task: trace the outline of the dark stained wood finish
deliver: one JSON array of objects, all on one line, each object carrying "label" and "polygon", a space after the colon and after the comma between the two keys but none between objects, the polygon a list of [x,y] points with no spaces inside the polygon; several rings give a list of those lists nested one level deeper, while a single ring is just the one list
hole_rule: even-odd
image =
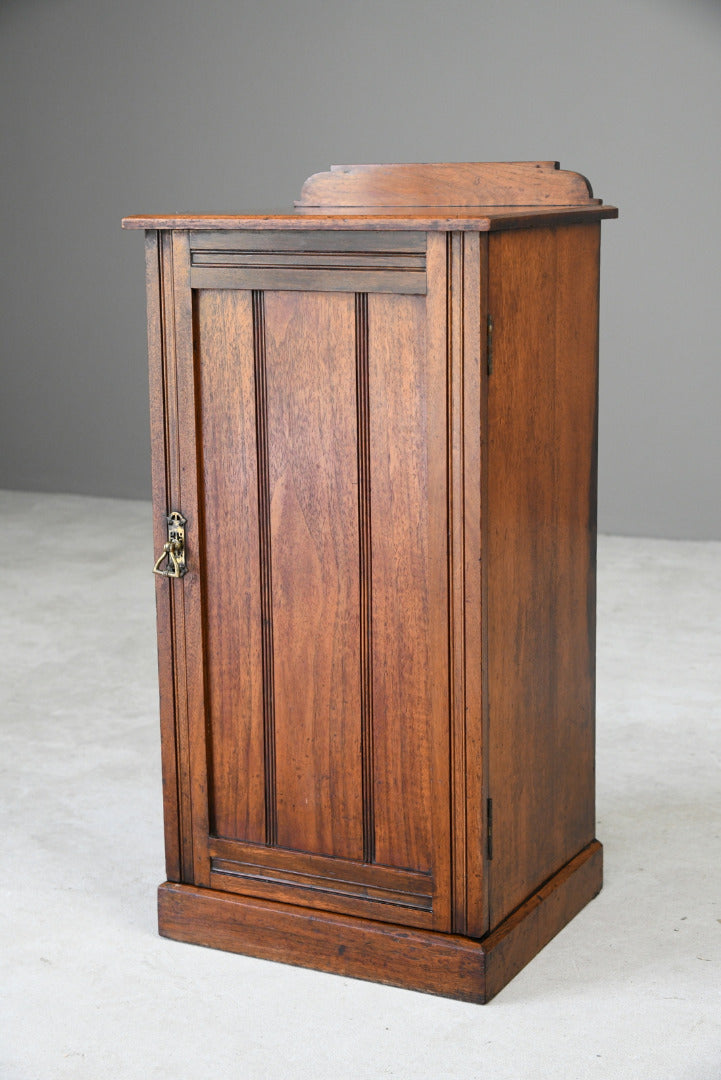
[{"label": "dark stained wood finish", "polygon": [[301,255],[327,255],[339,257],[365,256],[376,260],[384,256],[401,257],[409,256],[417,258],[425,254],[426,248],[426,233],[417,231],[378,232],[308,229],[300,232],[248,231],[224,229],[216,231],[190,231],[191,258],[193,262],[209,253],[214,255],[220,253],[255,255],[261,257],[291,253]]},{"label": "dark stained wood finish", "polygon": [[485,857],[483,808],[485,787],[478,763],[483,761],[483,671],[478,659],[483,654],[481,508],[482,427],[481,417],[485,386],[482,362],[485,340],[479,329],[484,323],[486,305],[485,238],[464,234],[452,234],[449,244],[448,423],[450,476],[448,513],[450,529],[449,578],[451,585],[451,750],[453,794],[454,930],[479,938],[488,930]]},{"label": "dark stained wood finish", "polygon": [[[160,930],[170,936],[475,1001],[494,995],[601,887],[601,847],[593,838],[596,433],[599,220],[617,211],[589,203],[562,207],[413,207],[414,199],[432,188],[433,200],[459,198],[506,183],[531,193],[541,183],[581,184],[548,162],[499,167],[366,169],[331,180],[407,192],[408,207],[229,217],[210,215],[130,219],[127,227],[149,224],[146,252],[156,550],[162,551],[170,509],[186,515],[188,573],[181,579],[156,578],[167,874],[160,896]],[[486,329],[489,315],[494,325],[492,368]],[[424,283],[407,290],[398,277]]]},{"label": "dark stained wood finish", "polygon": [[486,957],[486,996],[489,1001],[527,964],[529,959],[548,943],[602,888],[603,870],[603,850],[599,841],[593,841],[547,881],[484,939],[483,946]]},{"label": "dark stained wood finish", "polygon": [[188,233],[175,231],[171,236],[173,277],[171,290],[173,309],[172,340],[168,341],[168,356],[174,356],[173,377],[169,382],[170,393],[175,395],[177,424],[171,432],[176,442],[178,468],[177,487],[169,510],[180,506],[186,518],[186,550],[189,569],[174,597],[174,651],[176,675],[176,708],[185,716],[180,728],[183,756],[181,766],[182,789],[189,792],[192,880],[199,885],[209,886],[209,868],[207,852],[209,817],[205,707],[206,702],[204,636],[199,544],[192,541],[201,535],[203,500],[196,425],[185,422],[186,418],[197,417],[193,309],[189,275],[190,269]]},{"label": "dark stained wood finish", "polygon": [[356,403],[357,409],[357,476],[358,498],[359,568],[359,623],[360,627],[359,652],[362,782],[363,828],[363,862],[376,863],[376,837],[374,775],[375,761],[374,746],[373,621],[371,464],[370,405],[368,303],[368,294],[360,293],[355,296]]},{"label": "dark stained wood finish", "polygon": [[312,231],[307,233],[191,232],[191,282],[194,289],[210,288],[312,291],[373,292],[426,294],[425,238],[424,234],[329,232]]},{"label": "dark stained wood finish", "polygon": [[431,874],[401,870],[325,856],[238,843],[226,840],[211,840],[211,885],[222,890],[272,899],[379,920],[429,928],[433,927],[434,882]]},{"label": "dark stained wood finish", "polygon": [[494,320],[494,367],[488,390],[488,690],[490,706],[489,792],[493,800],[494,858],[491,877],[491,925],[505,918],[529,893],[592,840],[594,832],[594,723],[595,515],[598,282],[599,228],[591,226],[498,235],[489,240],[489,304]]},{"label": "dark stained wood finish", "polygon": [[359,292],[377,292],[397,294],[426,294],[426,278],[422,265],[396,269],[385,267],[370,268],[366,265],[348,266],[273,266],[195,265],[191,274],[192,287],[196,289],[225,289],[238,290],[249,289],[309,292],[313,291],[350,293]]},{"label": "dark stained wood finish", "polygon": [[[431,816],[413,813],[414,798],[429,806],[432,798],[432,746],[443,720],[434,712],[432,686],[439,653],[443,656],[443,640],[435,647],[433,621],[441,612],[430,593],[433,569],[429,556],[430,531],[444,528],[443,519],[432,521],[434,492],[429,492],[425,403],[438,400],[429,383],[425,333],[425,308],[422,300],[369,297],[370,357],[370,438],[371,486],[377,525],[372,534],[373,644],[377,662],[373,665],[376,861],[385,865],[425,870],[431,867]],[[412,740],[404,738],[406,725],[414,732]],[[405,359],[402,368],[396,361],[400,354]]]},{"label": "dark stained wood finish", "polygon": [[265,298],[263,292],[253,291],[252,296],[253,318],[253,357],[255,393],[258,507],[260,542],[259,562],[263,703],[265,837],[267,845],[276,846],[278,837],[275,714],[275,659],[273,635],[273,602],[271,534],[271,503],[268,434],[268,414],[265,335]]},{"label": "dark stained wood finish", "polygon": [[483,953],[481,945],[466,938],[417,929],[404,924],[389,924],[312,910],[299,906],[168,883],[159,888],[159,933],[169,938],[292,964],[311,966],[319,970],[480,1003],[484,1002]]},{"label": "dark stained wood finish", "polygon": [[[188,554],[192,569],[183,580],[183,588],[175,590],[167,578],[156,578],[156,603],[158,620],[161,727],[163,738],[163,781],[168,865],[180,880],[208,884],[207,859],[204,848],[207,841],[208,819],[205,737],[197,722],[203,715],[204,681],[201,642],[200,595],[196,545],[189,539]],[[155,547],[160,551],[167,536],[166,513],[181,504],[192,531],[198,536],[198,484],[194,424],[189,430],[183,426],[182,417],[195,415],[192,318],[187,233],[149,234],[147,241],[149,356],[152,417],[154,529]]]},{"label": "dark stained wood finish", "polygon": [[[489,308],[489,237],[483,235],[480,239],[480,320],[478,329],[480,338],[480,406],[479,411],[480,433],[480,469],[477,479],[471,471],[467,481],[470,486],[479,481],[481,493],[478,528],[480,536],[480,619],[481,625],[480,660],[471,652],[470,677],[480,680],[481,691],[480,724],[469,724],[468,768],[472,771],[472,779],[469,783],[469,804],[467,810],[467,822],[474,842],[481,838],[480,851],[475,850],[468,878],[476,883],[476,899],[472,904],[469,896],[467,933],[480,938],[490,929],[490,887],[492,852],[492,822],[488,764],[489,728],[488,657],[488,523],[487,503],[488,489],[488,381],[490,377],[492,353],[491,318]],[[468,549],[473,558],[472,544]],[[473,831],[480,825],[480,832]]]},{"label": "dark stained wood finish", "polygon": [[600,891],[602,880],[602,846],[595,841],[548,881],[482,943],[466,937],[346,917],[288,904],[258,900],[166,882],[159,890],[159,925],[161,934],[174,939],[349,976],[481,1004],[490,1000]]},{"label": "dark stained wood finish", "polygon": [[207,683],[206,716],[209,733],[211,788],[211,826],[215,834],[263,843],[266,836],[264,749],[264,674],[262,668],[261,581],[259,570],[261,525],[259,518],[252,296],[250,292],[202,291],[195,293],[196,351],[204,497],[202,566],[205,602],[205,630]]},{"label": "dark stained wood finish", "polygon": [[315,174],[306,180],[296,205],[305,207],[430,206],[440,205],[475,206],[526,206],[530,205],[561,206],[593,202],[589,181],[579,174],[560,170],[557,162],[465,163],[362,165],[331,166],[330,171]]},{"label": "dark stained wood finish", "polygon": [[453,865],[452,872],[452,929],[460,933],[466,933],[467,895],[466,764],[465,628],[466,618],[465,573],[465,514],[464,489],[465,418],[463,397],[464,377],[464,309],[465,237],[459,233],[448,233],[446,248],[447,272],[447,347],[446,351],[447,391],[447,443],[448,481],[447,492],[449,612],[449,720],[453,833],[452,838]]},{"label": "dark stained wood finish", "polygon": [[403,870],[368,863],[360,868],[355,862],[338,858],[293,851],[282,852],[263,846],[247,844],[218,838],[210,841],[210,854],[215,858],[267,867],[277,867],[284,873],[323,877],[330,880],[340,881],[349,886],[355,885],[430,897],[432,893],[432,876],[428,873]]},{"label": "dark stained wood finish", "polygon": [[[292,260],[288,258],[289,252],[253,251],[204,250],[191,252],[191,266],[203,268],[279,270],[340,271],[394,270],[421,271],[425,269],[424,255],[419,253],[338,252],[334,251],[310,252],[297,252]],[[350,291],[335,288],[335,282],[329,280],[330,291]],[[353,284],[353,275],[347,274],[347,280]]]},{"label": "dark stained wood finish", "polygon": [[502,229],[546,227],[551,224],[583,223],[618,217],[617,207],[593,204],[544,208],[533,207],[443,206],[435,205],[425,212],[394,207],[345,207],[340,212],[322,208],[298,207],[295,212],[272,210],[246,215],[229,213],[134,215],[123,219],[123,227],[129,229],[167,229],[227,231],[316,231],[322,228],[347,231],[384,232],[395,230],[406,232],[413,227],[426,232],[466,231],[485,232]]},{"label": "dark stained wood finish", "polygon": [[[187,234],[181,232],[185,254],[182,289],[176,287],[174,304],[193,302],[193,348],[174,358],[175,378],[195,387],[197,422],[175,421],[189,452],[196,452],[202,507],[196,555],[186,578],[169,586],[180,601],[202,589],[202,613],[196,598],[191,628],[175,620],[194,647],[195,687],[185,723],[196,757],[181,760],[178,772],[199,806],[203,832],[188,812],[194,847],[189,877],[237,889],[227,868],[212,865],[211,836],[272,846],[281,870],[288,851],[357,862],[359,870],[355,900],[322,885],[322,869],[314,886],[314,902],[345,912],[366,910],[373,918],[392,919],[392,899],[381,900],[365,882],[364,864],[430,875],[413,924],[448,929],[447,586],[445,575],[447,479],[443,451],[446,427],[445,342],[445,242],[433,238],[434,298],[315,292],[188,289]],[[433,807],[427,819],[412,812],[419,778],[423,798]],[[426,325],[433,326],[433,342],[425,347]],[[408,371],[396,361],[400,352],[411,363]],[[402,469],[405,454],[419,471]],[[351,874],[345,892],[356,889]]]},{"label": "dark stained wood finish", "polygon": [[[149,372],[154,550],[160,552],[167,538],[165,515],[171,502],[171,485],[177,485],[174,449],[169,433],[177,424],[172,402],[166,399],[167,375],[167,307],[173,267],[168,265],[168,234],[149,231],[145,237]],[[187,804],[179,784],[179,743],[175,729],[181,706],[176,711],[173,643],[173,592],[162,578],[156,580],[156,612],[158,641],[164,645],[158,649],[158,658],[166,872],[169,881],[184,881],[183,867],[189,868],[186,880],[192,880],[192,868],[187,867],[184,838],[188,824]]]},{"label": "dark stained wood finish", "polygon": [[360,740],[359,612],[356,426],[355,315],[352,294],[304,294],[272,292],[265,296],[272,571],[278,840],[279,846],[362,860]]}]

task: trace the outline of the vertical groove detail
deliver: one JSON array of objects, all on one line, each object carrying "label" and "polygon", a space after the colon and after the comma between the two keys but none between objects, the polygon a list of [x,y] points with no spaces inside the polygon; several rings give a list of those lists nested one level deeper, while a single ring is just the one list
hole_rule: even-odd
[{"label": "vertical groove detail", "polygon": [[447,527],[448,545],[447,550],[448,614],[449,745],[451,816],[451,928],[454,933],[459,933],[457,912],[458,906],[458,847],[456,830],[457,822],[457,773],[455,757],[456,749],[455,716],[453,575],[453,358],[453,341],[454,319],[453,288],[455,284],[453,276],[453,233],[447,232],[446,237],[446,438],[446,467]]},{"label": "vertical groove detail", "polygon": [[363,859],[367,864],[375,861],[375,823],[374,800],[373,735],[372,606],[371,482],[368,349],[368,297],[366,293],[357,293],[355,299],[358,470],[358,511],[359,533],[361,721],[362,794],[363,814]]},{"label": "vertical groove detail", "polygon": [[452,879],[452,930],[457,933],[465,933],[467,889],[466,828],[465,642],[464,471],[464,421],[463,412],[464,390],[464,239],[462,233],[448,233],[447,238],[447,439],[448,544],[449,684],[452,829]]},{"label": "vertical groove detail", "polygon": [[273,632],[272,613],[272,586],[270,496],[268,438],[266,366],[264,293],[255,289],[252,294],[254,369],[255,385],[260,561],[262,647],[263,705],[266,843],[271,846],[277,846],[277,818],[275,740]]}]

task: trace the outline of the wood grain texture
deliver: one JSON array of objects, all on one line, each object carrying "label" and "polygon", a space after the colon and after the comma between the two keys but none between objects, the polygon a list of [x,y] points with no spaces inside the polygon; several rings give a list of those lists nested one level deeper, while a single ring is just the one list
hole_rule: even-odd
[{"label": "wood grain texture", "polygon": [[464,301],[465,247],[463,233],[448,233],[447,238],[447,330],[446,353],[447,388],[447,459],[448,571],[449,593],[448,616],[449,652],[449,722],[451,789],[453,830],[452,835],[452,929],[458,933],[466,933],[467,893],[467,820],[466,687],[465,631],[466,627],[464,461],[465,435],[464,386]]},{"label": "wood grain texture", "polygon": [[485,326],[487,303],[487,241],[462,233],[448,235],[447,250],[448,505],[449,543],[448,555],[450,670],[450,754],[453,813],[452,854],[453,930],[479,938],[488,931],[485,810],[487,786],[484,771],[484,720],[482,659],[484,654],[483,551],[481,539],[482,441],[485,437],[484,413],[485,393],[485,336],[480,329]]},{"label": "wood grain texture", "polygon": [[287,873],[302,872],[361,886],[365,885],[425,896],[432,895],[432,874],[386,867],[303,852],[278,850],[263,846],[218,838],[212,838],[209,851],[213,857],[280,868]]},{"label": "wood grain texture", "polygon": [[[202,668],[202,627],[200,623],[197,544],[188,545],[190,573],[183,579],[156,578],[156,595],[162,731],[165,744],[163,755],[166,827],[170,842],[169,862],[182,881],[208,882],[204,856],[207,830],[207,806],[204,736],[197,740],[197,722],[202,720],[203,675]],[[151,385],[151,430],[156,461],[153,478],[155,548],[158,552],[167,538],[166,514],[180,506],[198,532],[195,426],[184,433],[181,417],[194,414],[194,387],[191,303],[187,233],[169,233],[148,239],[149,352]],[[176,848],[173,839],[177,820],[179,834]]]},{"label": "wood grain texture", "polygon": [[160,934],[173,939],[339,974],[475,1002],[484,1001],[483,952],[479,944],[457,936],[308,909],[300,906],[166,883],[158,892]]},{"label": "wood grain texture", "polygon": [[426,293],[425,256],[425,236],[421,233],[356,233],[343,231],[296,233],[220,232],[191,232],[191,280],[194,288],[210,288],[355,292],[372,291],[422,294]]},{"label": "wood grain texture", "polygon": [[190,231],[191,256],[202,255],[208,252],[289,254],[349,256],[368,255],[378,258],[385,255],[398,256],[422,256],[426,249],[426,237],[423,231],[370,232],[366,231],[320,230],[313,228],[301,231],[215,230]]},{"label": "wood grain texture", "polygon": [[[154,552],[161,552],[167,537],[166,515],[171,504],[171,474],[173,470],[172,448],[168,439],[171,420],[166,394],[166,375],[165,350],[167,329],[165,311],[168,294],[168,264],[166,246],[159,232],[148,231],[145,242],[151,446]],[[186,845],[183,826],[189,824],[183,815],[179,775],[179,748],[176,734],[175,669],[173,647],[172,592],[164,579],[156,578],[156,610],[158,647],[158,661],[166,873],[168,880],[181,881],[191,861],[183,850]]]},{"label": "wood grain texture", "polygon": [[546,227],[553,224],[591,222],[619,216],[615,206],[590,204],[574,206],[544,207],[464,207],[435,205],[425,212],[420,208],[377,207],[346,207],[339,211],[310,207],[298,207],[295,211],[273,210],[245,214],[223,213],[174,213],[133,215],[123,219],[123,227],[129,229],[177,229],[198,231],[293,231],[297,232],[327,230],[378,232],[418,230],[424,232],[469,231],[484,232],[502,229]]},{"label": "wood grain texture", "polygon": [[[480,436],[478,477],[481,491],[479,521],[470,520],[466,526],[472,537],[477,523],[480,528],[480,631],[480,663],[473,649],[469,647],[471,677],[481,681],[481,706],[480,725],[469,725],[468,733],[470,766],[472,773],[467,782],[469,795],[469,832],[474,833],[480,827],[480,851],[472,852],[469,868],[469,891],[467,932],[473,936],[482,936],[490,927],[490,864],[492,860],[492,829],[489,775],[489,758],[488,601],[488,387],[492,347],[489,318],[489,236],[480,236],[479,240],[480,256],[479,336],[480,340],[479,403]],[[475,479],[472,471],[467,476],[468,484],[474,484]],[[468,548],[472,559],[473,545]],[[481,875],[480,890],[478,880],[479,870]],[[469,333],[475,332],[469,323]]]},{"label": "wood grain texture", "polygon": [[367,863],[375,863],[374,743],[373,670],[372,539],[372,507],[370,433],[368,295],[358,293],[355,298],[355,329],[358,487],[360,639],[359,644],[361,729],[363,832],[363,860]]},{"label": "wood grain texture", "polygon": [[[601,887],[601,848],[594,838],[595,543],[599,220],[617,212],[581,197],[582,180],[541,162],[466,166],[333,169],[329,188],[370,185],[380,201],[393,189],[415,199],[429,184],[435,197],[462,200],[480,190],[537,191],[537,206],[305,207],[280,215],[172,215],[128,221],[153,225],[146,242],[156,548],[164,544],[168,509],[188,517],[186,578],[157,580],[162,744],[168,878],[160,893],[160,930],[169,936],[476,1001],[493,996]],[[543,205],[548,183],[576,185],[576,205]],[[423,290],[404,292],[397,276],[424,280]],[[494,322],[494,364],[487,351],[487,315]]]},{"label": "wood grain texture", "polygon": [[272,540],[270,472],[268,438],[268,422],[265,301],[263,292],[253,291],[252,296],[253,352],[255,395],[255,426],[258,477],[259,565],[262,672],[264,770],[265,838],[268,845],[277,845],[277,783],[275,717],[275,664],[273,630]]},{"label": "wood grain texture", "polygon": [[188,571],[182,579],[168,581],[174,595],[174,648],[176,675],[176,709],[181,706],[177,729],[183,741],[187,740],[187,758],[183,763],[182,775],[188,777],[190,799],[192,847],[192,880],[199,885],[209,885],[209,868],[207,850],[209,818],[205,708],[206,695],[201,555],[198,539],[201,534],[202,492],[196,424],[184,423],[185,418],[197,417],[192,295],[190,285],[190,258],[187,232],[174,232],[170,238],[172,249],[172,300],[174,309],[172,351],[169,343],[168,354],[174,356],[174,391],[176,399],[176,425],[170,429],[177,447],[178,475],[174,509],[180,508],[186,519],[186,554]]},{"label": "wood grain texture", "polygon": [[191,271],[192,288],[278,290],[307,292],[316,291],[349,293],[357,291],[391,293],[426,294],[426,278],[422,265],[397,269],[379,266],[374,268],[368,264],[344,267],[283,265],[294,260],[286,255],[278,266],[229,265],[229,257],[225,255],[226,265],[195,265]]},{"label": "wood grain texture", "polygon": [[[374,270],[421,271],[425,269],[424,253],[320,251],[302,252],[255,250],[204,250],[191,252],[191,267],[208,268],[237,268],[269,270],[288,267],[297,270],[322,271],[370,271]],[[337,274],[341,281],[346,280],[346,275]],[[352,275],[348,273],[347,280],[353,280]]]},{"label": "wood grain texture", "polygon": [[485,963],[485,986],[486,1000],[490,1000],[577,914],[599,893],[602,887],[603,867],[603,853],[601,843],[593,841],[543,884],[517,909],[483,940]]},{"label": "wood grain texture", "polygon": [[211,830],[221,836],[259,842],[266,836],[264,749],[264,675],[262,664],[259,491],[256,419],[253,314],[250,292],[202,291],[195,293],[195,328],[199,405],[199,421],[204,498],[202,561],[204,583],[207,690],[206,702],[211,780]]},{"label": "wood grain texture", "polygon": [[330,171],[314,174],[305,181],[297,206],[329,207],[412,206],[425,207],[437,205],[478,206],[508,206],[589,204],[592,200],[591,184],[579,174],[560,170],[555,162],[483,162],[465,163],[363,165],[332,166]]},{"label": "wood grain texture", "polygon": [[489,789],[494,811],[494,855],[491,878],[491,926],[499,922],[546,879],[592,840],[594,833],[594,689],[593,666],[598,276],[598,226],[573,227],[530,234],[508,233],[489,239],[489,307],[494,319],[494,368],[488,388],[488,690],[490,706]]},{"label": "wood grain texture", "polygon": [[452,927],[452,814],[450,760],[450,631],[449,620],[450,586],[448,569],[449,539],[448,492],[449,482],[448,435],[448,292],[447,237],[442,234],[427,234],[427,267],[429,290],[426,300],[424,333],[427,389],[419,386],[421,413],[425,420],[426,488],[421,490],[421,497],[428,505],[427,559],[428,563],[426,585],[429,616],[430,688],[429,700],[432,738],[428,748],[432,786],[430,804],[425,804],[415,795],[413,813],[428,817],[433,847],[435,892],[434,905],[434,929],[450,931]]},{"label": "wood grain texture", "polygon": [[428,871],[433,864],[432,817],[417,810],[431,805],[438,778],[433,775],[433,745],[443,734],[447,721],[434,705],[433,682],[438,673],[445,682],[443,655],[447,648],[444,631],[436,626],[445,617],[445,596],[441,607],[431,585],[438,568],[430,563],[431,533],[445,533],[445,483],[434,490],[429,483],[428,412],[446,402],[441,370],[435,376],[430,372],[425,337],[426,310],[422,298],[368,297],[370,411],[370,462],[373,499],[372,565],[373,569],[373,668],[376,860],[385,865]]},{"label": "wood grain texture", "polygon": [[388,868],[343,859],[214,839],[211,843],[211,885],[217,889],[286,902],[393,923],[401,921],[413,926],[431,928],[433,924],[434,883],[431,875]]},{"label": "wood grain texture", "polygon": [[269,470],[271,509],[278,845],[352,859],[363,858],[359,643],[359,543],[357,489],[355,311],[352,294],[270,293],[265,295]]},{"label": "wood grain texture", "polygon": [[173,939],[411,989],[480,1004],[487,1002],[600,891],[602,870],[601,846],[594,842],[532,895],[514,914],[481,943],[465,937],[310,910],[299,906],[231,895],[170,883],[160,886],[158,899],[160,933]]}]

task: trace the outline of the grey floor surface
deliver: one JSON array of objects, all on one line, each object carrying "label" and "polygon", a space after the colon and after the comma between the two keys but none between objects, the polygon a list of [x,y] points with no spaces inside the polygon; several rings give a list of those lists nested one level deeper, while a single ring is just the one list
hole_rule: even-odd
[{"label": "grey floor surface", "polygon": [[155,891],[163,872],[150,515],[147,503],[0,492],[0,758],[2,821],[0,957],[0,1080],[215,1078],[354,1080],[397,1078],[721,1080],[721,544],[601,538],[599,547],[598,690],[598,835],[606,847],[605,890],[489,1006],[480,1007],[170,942],[156,936]]}]

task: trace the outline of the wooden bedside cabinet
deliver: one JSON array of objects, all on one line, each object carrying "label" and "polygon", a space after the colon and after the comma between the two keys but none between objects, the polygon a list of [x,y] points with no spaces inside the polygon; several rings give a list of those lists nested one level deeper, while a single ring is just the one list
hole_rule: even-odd
[{"label": "wooden bedside cabinet", "polygon": [[173,938],[478,1002],[493,996],[602,886],[602,851],[594,836],[594,674],[598,298],[600,221],[618,212],[594,199],[584,178],[547,162],[334,167],[307,180],[295,210],[282,213],[136,216],[123,225],[146,230],[158,627],[167,880],[159,889],[160,931]]}]

